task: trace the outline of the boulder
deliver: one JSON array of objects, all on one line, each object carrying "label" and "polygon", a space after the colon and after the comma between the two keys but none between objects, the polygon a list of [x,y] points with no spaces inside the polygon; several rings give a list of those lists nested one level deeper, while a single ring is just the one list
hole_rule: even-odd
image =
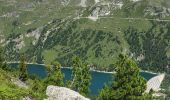
[{"label": "boulder", "polygon": [[63,87],[54,86],[50,85],[52,86],[48,86],[46,92],[46,96],[47,94],[48,98],[44,100],[91,100],[89,99],[84,97],[78,93],[70,89]]},{"label": "boulder", "polygon": [[149,93],[151,89],[154,91],[159,91],[160,89],[161,84],[165,76],[165,73],[158,75],[150,79],[147,83],[147,88],[145,92]]}]

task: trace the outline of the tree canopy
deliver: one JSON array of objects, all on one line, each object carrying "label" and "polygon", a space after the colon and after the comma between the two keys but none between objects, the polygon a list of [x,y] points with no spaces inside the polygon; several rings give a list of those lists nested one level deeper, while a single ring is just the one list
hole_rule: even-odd
[{"label": "tree canopy", "polygon": [[83,95],[87,95],[89,93],[89,89],[91,77],[90,72],[90,67],[85,64],[81,61],[79,57],[75,56],[73,59],[73,64],[72,68],[73,66],[72,73],[72,77],[71,86],[70,86],[73,90],[77,91],[81,94]]},{"label": "tree canopy", "polygon": [[116,64],[115,63],[115,68],[116,74],[114,76],[114,80],[110,88],[107,86],[102,90],[98,99],[100,100],[104,99],[102,100],[152,100],[152,96],[144,93],[146,89],[146,80],[141,76],[140,75],[140,70],[137,65],[132,59],[127,57],[127,56],[121,54],[120,56],[119,54],[119,58]]},{"label": "tree canopy", "polygon": [[5,61],[5,57],[3,53],[4,53],[4,49],[0,46],[0,68],[5,69],[3,70],[7,70],[6,62]]},{"label": "tree canopy", "polygon": [[25,62],[25,56],[23,55],[22,54],[20,58],[19,69],[19,79],[23,81],[26,81],[28,79],[27,66]]},{"label": "tree canopy", "polygon": [[61,71],[61,64],[58,62],[54,62],[53,61],[52,66],[48,65],[46,66],[47,70],[48,77],[45,79],[45,83],[49,85],[63,86],[64,84],[64,76],[62,72]]},{"label": "tree canopy", "polygon": [[3,51],[1,47],[0,48],[0,67],[2,67],[3,63]]}]

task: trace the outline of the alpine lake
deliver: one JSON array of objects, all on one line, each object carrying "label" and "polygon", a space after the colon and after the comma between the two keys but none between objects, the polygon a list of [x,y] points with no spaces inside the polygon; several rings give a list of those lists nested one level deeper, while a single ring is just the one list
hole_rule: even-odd
[{"label": "alpine lake", "polygon": [[[107,85],[111,84],[112,79],[113,81],[114,75],[112,73],[108,73],[93,71],[90,72],[92,77],[91,81],[90,90],[90,95],[97,95],[101,89],[102,89],[105,84],[109,84]],[[27,64],[27,68],[28,74],[33,75],[35,75],[42,79],[46,77],[47,76],[47,72],[45,66],[40,64],[41,65],[37,64]],[[64,81],[70,80],[71,79],[72,69],[68,68],[62,68],[62,71],[64,75]],[[158,74],[154,74],[147,72],[140,72],[140,75],[146,79],[147,80],[148,80],[153,77],[157,75]],[[17,67],[18,65],[18,63],[12,63],[8,65],[11,67]]]}]

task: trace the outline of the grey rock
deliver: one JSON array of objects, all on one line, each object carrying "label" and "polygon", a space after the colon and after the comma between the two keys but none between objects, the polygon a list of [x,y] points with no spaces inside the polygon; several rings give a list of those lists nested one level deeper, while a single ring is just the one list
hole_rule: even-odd
[{"label": "grey rock", "polygon": [[84,97],[78,93],[74,91],[64,87],[52,86],[48,86],[46,92],[46,96],[47,94],[48,98],[44,100],[91,100],[89,99]]}]

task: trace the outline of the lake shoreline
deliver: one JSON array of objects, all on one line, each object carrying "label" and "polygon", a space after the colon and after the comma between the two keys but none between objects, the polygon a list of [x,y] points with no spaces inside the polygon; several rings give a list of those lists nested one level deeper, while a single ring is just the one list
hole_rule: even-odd
[{"label": "lake shoreline", "polygon": [[[100,70],[90,69],[90,71],[102,73],[111,74],[115,74],[117,72],[113,71],[114,72],[104,71]],[[144,72],[152,74],[161,74],[159,73],[158,73],[150,71],[145,70],[141,70],[140,72]],[[31,63],[26,62],[26,64],[34,65],[32,64],[37,65],[45,66],[45,64]],[[20,63],[18,62],[7,62],[7,64],[9,64],[12,63],[10,64],[15,63]],[[62,68],[73,69],[70,67],[60,67]]]},{"label": "lake shoreline", "polygon": [[[94,95],[98,94],[98,91],[102,89],[105,84],[111,84],[112,80],[114,79],[114,75],[113,72],[109,72],[103,71],[95,70],[92,68],[90,69],[91,79],[91,84],[89,88],[91,91],[90,95],[91,94]],[[47,77],[48,73],[47,74],[45,67],[43,66],[48,66],[44,64],[31,63],[25,62],[25,65],[26,63],[28,67],[28,71],[27,69],[29,75],[36,75],[41,79],[43,79]],[[68,67],[62,67],[63,69],[61,70],[64,76],[64,80],[65,80],[64,82],[68,81],[66,80],[71,80],[72,78],[72,68],[67,66]],[[147,81],[153,77],[155,76],[155,75],[148,73],[140,73],[141,77],[143,77]],[[20,62],[7,62],[7,66],[8,65],[12,67],[15,66],[17,67],[19,63]],[[51,66],[53,65],[48,65],[50,66]]]}]

